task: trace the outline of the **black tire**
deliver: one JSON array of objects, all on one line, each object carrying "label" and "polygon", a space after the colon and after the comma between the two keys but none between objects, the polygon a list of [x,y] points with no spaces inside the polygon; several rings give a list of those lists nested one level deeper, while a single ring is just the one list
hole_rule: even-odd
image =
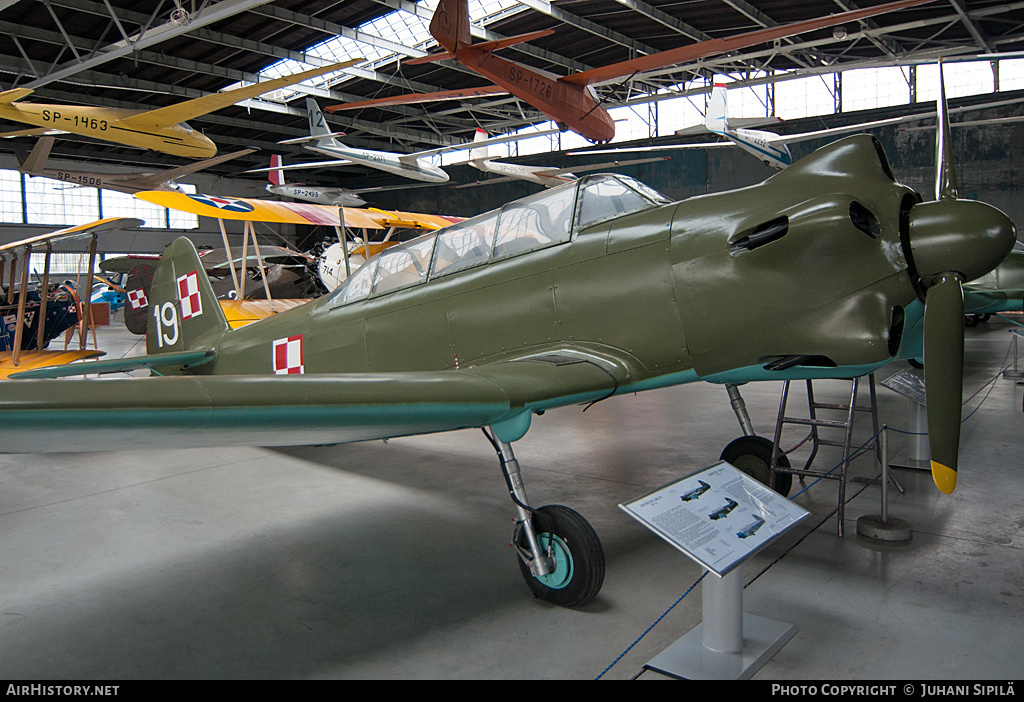
[{"label": "black tire", "polygon": [[[741,471],[770,487],[770,466],[773,442],[763,437],[755,436],[742,436],[729,443],[722,453],[720,459],[729,463]],[[786,473],[775,473],[776,485],[772,488],[783,496],[788,496],[792,485],[792,474]],[[789,469],[790,465],[788,458],[783,454],[779,455],[778,468]]]},{"label": "black tire", "polygon": [[912,367],[919,370],[924,368],[924,364],[916,359],[908,359],[908,364]]},{"label": "black tire", "polygon": [[[600,540],[591,525],[577,512],[561,505],[550,505],[539,508],[533,515],[532,522],[542,549],[551,548],[555,561],[555,567],[552,573],[538,579],[532,574],[528,565],[518,558],[521,571],[525,580],[536,597],[560,606],[579,607],[586,605],[596,597],[602,587],[605,570],[605,556]],[[521,550],[530,551],[525,536],[521,529],[517,532],[516,544]]]}]

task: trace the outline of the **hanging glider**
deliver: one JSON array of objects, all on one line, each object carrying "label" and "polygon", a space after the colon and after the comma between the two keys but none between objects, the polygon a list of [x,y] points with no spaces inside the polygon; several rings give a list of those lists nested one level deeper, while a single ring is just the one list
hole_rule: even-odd
[{"label": "hanging glider", "polygon": [[[440,0],[429,26],[431,34],[444,52],[406,61],[409,65],[451,58],[496,84],[483,90],[509,93],[538,109],[550,118],[595,143],[610,142],[616,134],[614,122],[591,87],[641,73],[690,62],[776,40],[923,4],[933,0],[905,0],[784,25],[756,30],[729,37],[709,40],[562,77],[558,77],[503,58],[494,53],[499,49],[549,35],[554,30],[546,30],[490,42],[472,43],[467,0]],[[330,112],[388,105],[419,103],[451,98],[450,91],[442,93],[403,95],[336,105],[325,108]]]},{"label": "hanging glider", "polygon": [[192,158],[210,158],[216,155],[217,147],[210,139],[187,124],[188,120],[228,107],[237,103],[323,74],[342,70],[363,61],[359,58],[221,92],[214,93],[190,100],[146,111],[63,104],[47,104],[22,101],[32,93],[31,89],[17,88],[0,92],[0,118],[36,126],[32,129],[0,133],[0,137],[7,137],[61,133],[71,133],[110,142]]}]

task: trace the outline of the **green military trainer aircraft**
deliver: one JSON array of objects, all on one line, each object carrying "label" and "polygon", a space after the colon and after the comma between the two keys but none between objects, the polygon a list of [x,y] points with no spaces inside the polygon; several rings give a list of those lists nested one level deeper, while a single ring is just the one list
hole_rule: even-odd
[{"label": "green military trainer aircraft", "polygon": [[[940,200],[929,202],[895,180],[879,142],[860,134],[824,147],[756,186],[673,202],[633,178],[608,174],[587,176],[385,250],[370,259],[330,296],[231,331],[191,243],[182,237],[169,246],[156,269],[149,297],[148,355],[139,358],[81,364],[80,374],[151,368],[154,377],[106,379],[27,379],[0,386],[0,452],[53,451],[55,432],[75,450],[104,449],[130,435],[135,445],[264,445],[329,444],[480,427],[495,446],[517,514],[516,543],[523,575],[537,596],[562,605],[580,606],[594,599],[604,579],[604,554],[596,533],[579,514],[563,506],[531,507],[511,444],[526,434],[533,416],[555,407],[596,402],[615,395],[698,381],[722,383],[809,378],[858,377],[898,357],[923,320],[931,452],[936,483],[948,493],[955,485],[962,390],[964,283],[995,269],[1015,243],[1014,226],[1002,212],[984,203],[956,199],[951,168],[943,167]],[[42,375],[68,375],[66,367]]]}]

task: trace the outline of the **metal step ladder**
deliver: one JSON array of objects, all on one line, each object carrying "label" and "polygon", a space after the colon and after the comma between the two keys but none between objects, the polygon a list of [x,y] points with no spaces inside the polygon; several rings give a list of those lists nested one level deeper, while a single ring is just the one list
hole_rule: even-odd
[{"label": "metal step ladder", "polygon": [[[873,449],[877,466],[881,468],[882,461],[874,375],[868,374],[869,404],[857,405],[857,399],[861,378],[852,378],[849,404],[843,404],[819,402],[815,400],[812,380],[805,380],[808,405],[808,417],[787,416],[786,412],[790,391],[790,380],[784,382],[773,442],[771,477],[774,482],[776,472],[799,476],[801,481],[806,477],[834,479],[839,481],[838,503],[838,536],[843,537],[847,475],[851,456],[854,419],[857,412],[870,413],[872,424],[872,439],[863,447],[865,451],[854,458],[864,455]],[[842,461],[837,468],[826,471],[811,470],[811,466],[820,446],[834,446],[843,448]],[[809,434],[788,452],[784,452],[780,445],[783,428],[786,424],[803,425],[809,427]],[[802,468],[783,468],[776,465],[778,455],[791,453],[809,441],[811,442],[810,454]],[[824,439],[818,429],[843,429],[843,440]],[[821,410],[844,412],[843,419],[826,419],[819,416]]]}]

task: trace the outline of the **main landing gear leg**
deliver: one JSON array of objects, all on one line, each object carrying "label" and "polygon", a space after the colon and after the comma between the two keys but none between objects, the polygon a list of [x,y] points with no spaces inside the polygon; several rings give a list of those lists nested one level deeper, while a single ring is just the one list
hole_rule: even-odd
[{"label": "main landing gear leg", "polygon": [[[790,492],[792,481],[792,474],[775,472],[773,487],[771,469],[774,446],[772,441],[762,437],[756,436],[743,399],[737,386],[730,384],[725,384],[731,403],[744,435],[729,443],[719,458],[728,462],[741,471],[751,476],[785,496]],[[777,457],[777,468],[789,469],[790,465],[787,456],[780,451]]]},{"label": "main landing gear leg", "polygon": [[513,538],[522,574],[535,596],[561,606],[576,607],[586,605],[596,597],[603,583],[605,564],[603,548],[596,533],[588,522],[575,511],[560,505],[550,505],[535,509],[529,506],[523,485],[519,465],[510,444],[498,441],[485,431],[497,453],[516,512],[516,525]]},{"label": "main landing gear leg", "polygon": [[754,436],[755,434],[746,406],[737,386],[726,382],[725,387],[728,393],[732,407],[741,426],[744,436]]}]

